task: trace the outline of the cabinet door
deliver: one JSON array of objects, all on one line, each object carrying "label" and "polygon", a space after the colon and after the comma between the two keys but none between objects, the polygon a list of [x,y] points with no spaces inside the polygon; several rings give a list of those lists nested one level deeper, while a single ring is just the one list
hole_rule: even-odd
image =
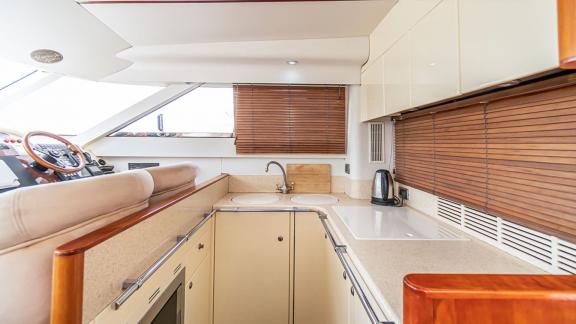
[{"label": "cabinet door", "polygon": [[211,286],[211,259],[207,256],[193,275],[186,283],[186,323],[193,324],[211,324],[211,309],[212,303]]},{"label": "cabinet door", "polygon": [[467,92],[505,81],[547,70],[558,66],[558,45],[556,1],[548,0],[460,0],[460,47],[461,53],[462,87],[463,92]]},{"label": "cabinet door", "polygon": [[363,121],[385,116],[384,98],[383,75],[382,56],[373,62],[362,74],[361,79],[361,109],[364,113],[361,117]]},{"label": "cabinet door", "polygon": [[410,34],[403,37],[387,52],[383,55],[383,68],[384,98],[386,115],[393,114],[409,108],[410,104]]},{"label": "cabinet door", "polygon": [[328,314],[326,323],[335,324],[347,324],[349,319],[349,292],[350,284],[349,280],[345,274],[344,269],[329,240],[327,238],[324,245],[328,256],[327,263],[327,270],[326,277],[328,282],[327,289],[327,314]]},{"label": "cabinet door", "polygon": [[417,106],[448,98],[459,94],[459,64],[458,41],[458,19],[457,0],[444,0],[421,20],[413,29],[411,37],[412,49],[412,74],[411,82],[412,106]]},{"label": "cabinet door", "polygon": [[215,239],[214,324],[285,324],[289,323],[290,299],[290,214],[282,212],[226,213],[222,212],[216,215]]},{"label": "cabinet door", "polygon": [[325,246],[325,232],[317,213],[301,213],[299,212],[295,214],[295,248],[294,295],[295,299],[294,304],[294,323],[299,324],[318,324],[331,323],[327,318],[327,303],[328,293],[327,286],[328,282],[326,277],[327,267],[328,252]]}]

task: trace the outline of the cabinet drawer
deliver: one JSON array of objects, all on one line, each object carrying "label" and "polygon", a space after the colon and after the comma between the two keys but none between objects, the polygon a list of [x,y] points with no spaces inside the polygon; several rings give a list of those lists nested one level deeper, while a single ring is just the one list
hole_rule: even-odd
[{"label": "cabinet drawer", "polygon": [[212,245],[212,220],[205,224],[201,230],[191,237],[188,243],[190,245],[187,250],[188,252],[185,263],[189,273],[193,273],[198,267],[209,253],[211,249]]}]

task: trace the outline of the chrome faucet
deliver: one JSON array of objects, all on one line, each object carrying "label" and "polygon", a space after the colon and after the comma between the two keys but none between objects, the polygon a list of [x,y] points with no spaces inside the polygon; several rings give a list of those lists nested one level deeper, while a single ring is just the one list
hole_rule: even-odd
[{"label": "chrome faucet", "polygon": [[265,170],[265,172],[268,172],[271,164],[277,165],[281,170],[283,175],[283,182],[281,185],[277,183],[277,190],[285,195],[294,189],[294,182],[289,185],[287,183],[287,176],[285,170],[281,164],[276,161],[271,161],[267,163]]}]

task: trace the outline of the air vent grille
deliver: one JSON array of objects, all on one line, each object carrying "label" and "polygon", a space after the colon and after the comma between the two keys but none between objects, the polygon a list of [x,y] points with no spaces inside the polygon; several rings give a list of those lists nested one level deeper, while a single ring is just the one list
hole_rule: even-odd
[{"label": "air vent grille", "polygon": [[459,204],[443,198],[438,198],[438,216],[439,216],[453,223],[460,225],[462,217],[462,206]]},{"label": "air vent grille", "polygon": [[384,154],[385,150],[384,145],[384,140],[385,128],[384,123],[370,123],[369,126],[370,135],[369,133],[370,143],[370,162],[384,162],[385,158]]},{"label": "air vent grille", "polygon": [[497,241],[498,229],[497,218],[493,216],[484,213],[470,208],[464,207],[464,227],[476,233],[477,234],[494,241]]},{"label": "air vent grille", "polygon": [[504,251],[522,259],[549,272],[576,274],[576,244],[540,232],[495,216],[487,214],[452,201],[438,197],[437,202],[437,216],[442,220]]},{"label": "air vent grille", "polygon": [[511,222],[503,220],[502,223],[502,243],[507,246],[517,250],[529,256],[537,259],[548,264],[552,264],[552,241],[551,236],[543,234]]},{"label": "air vent grille", "polygon": [[562,270],[571,274],[576,274],[576,245],[565,241],[559,240],[558,245],[558,267]]}]

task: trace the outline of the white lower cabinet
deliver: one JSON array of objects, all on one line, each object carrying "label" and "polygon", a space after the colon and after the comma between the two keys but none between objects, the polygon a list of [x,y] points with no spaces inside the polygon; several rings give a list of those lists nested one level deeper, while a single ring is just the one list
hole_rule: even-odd
[{"label": "white lower cabinet", "polygon": [[207,256],[196,271],[186,283],[185,289],[186,291],[185,304],[185,323],[194,324],[212,324],[212,272],[211,259]]},{"label": "white lower cabinet", "polygon": [[291,305],[290,301],[291,279],[291,237],[291,214],[287,212],[219,212],[216,216],[215,240],[214,299],[214,324],[286,324],[290,322]]}]

